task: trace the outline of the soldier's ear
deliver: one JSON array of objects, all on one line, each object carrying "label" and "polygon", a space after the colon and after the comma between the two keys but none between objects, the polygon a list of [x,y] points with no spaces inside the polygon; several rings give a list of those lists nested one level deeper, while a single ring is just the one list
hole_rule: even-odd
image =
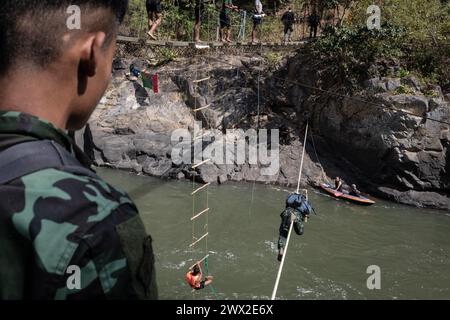
[{"label": "soldier's ear", "polygon": [[95,32],[97,33],[90,34],[81,39],[81,45],[80,45],[77,53],[78,65],[78,94],[80,95],[84,94],[87,89],[88,78],[94,77],[96,75],[97,69],[103,54],[104,54],[103,49],[106,39],[106,34],[103,32]]},{"label": "soldier's ear", "polygon": [[89,35],[82,43],[80,50],[80,70],[85,75],[89,77],[93,77],[96,73],[97,68],[98,64],[104,53],[103,50],[105,44],[106,38],[106,34],[101,31]]}]

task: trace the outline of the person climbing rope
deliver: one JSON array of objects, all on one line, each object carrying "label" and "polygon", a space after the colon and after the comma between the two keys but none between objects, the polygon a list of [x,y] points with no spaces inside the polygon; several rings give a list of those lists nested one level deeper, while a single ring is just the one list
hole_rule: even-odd
[{"label": "person climbing rope", "polygon": [[199,263],[197,263],[188,271],[186,275],[186,279],[188,283],[193,289],[198,290],[204,289],[206,286],[210,285],[213,281],[213,276],[206,276],[204,281],[203,278],[203,273]]},{"label": "person climbing rope", "polygon": [[315,213],[314,209],[304,195],[296,193],[291,193],[288,197],[286,201],[286,206],[285,210],[280,214],[281,222],[279,230],[278,251],[279,249],[278,257],[278,261],[281,261],[284,253],[284,248],[286,244],[287,239],[290,228],[291,222],[294,221],[293,226],[294,230],[298,236],[304,234],[304,226],[303,222],[307,222],[309,215],[313,212]]},{"label": "person climbing rope", "polygon": [[284,26],[284,42],[286,43],[290,41],[291,41],[291,35],[293,31],[294,31],[293,26],[295,22],[295,15],[290,6],[287,11],[282,16],[281,20]]},{"label": "person climbing rope", "polygon": [[[279,252],[278,255],[278,259],[280,263],[273,291],[271,296],[271,300],[275,300],[282,273],[285,260],[285,255],[288,249],[292,228],[292,226],[298,235],[303,234],[303,226],[302,221],[307,222],[310,213],[315,211],[309,203],[306,196],[300,195],[300,186],[302,179],[302,173],[307,140],[308,135],[309,121],[306,119],[306,124],[301,159],[299,169],[296,192],[289,195],[286,201],[286,208],[284,212],[280,215],[282,219],[279,231],[280,231],[280,235],[278,245]],[[287,210],[288,208],[292,208],[297,211]],[[300,217],[296,211],[300,212]],[[305,194],[307,195],[307,190],[305,190]],[[289,224],[289,228],[285,227]]]},{"label": "person climbing rope", "polygon": [[261,1],[259,0],[255,0],[255,7],[253,16],[253,20],[252,39],[252,44],[255,44],[257,41],[256,37],[258,32],[259,32],[260,26],[262,24],[263,18],[265,15],[263,11],[263,7]]},{"label": "person climbing rope", "polygon": [[162,21],[162,11],[163,13],[161,2],[160,0],[146,0],[146,7],[148,18],[148,23],[149,27],[148,36],[154,40],[156,40],[156,38],[155,34],[158,28]]},{"label": "person climbing rope", "polygon": [[220,17],[220,29],[221,41],[230,43],[232,42],[231,37],[231,23],[230,14],[231,10],[237,11],[238,13],[239,9],[237,6],[233,5],[232,0],[223,0],[223,4],[222,9],[221,8],[219,19]]},{"label": "person climbing rope", "polygon": [[308,17],[308,24],[310,28],[310,39],[315,38],[316,38],[317,34],[318,27],[320,24],[320,18],[317,13],[315,9],[312,14]]}]

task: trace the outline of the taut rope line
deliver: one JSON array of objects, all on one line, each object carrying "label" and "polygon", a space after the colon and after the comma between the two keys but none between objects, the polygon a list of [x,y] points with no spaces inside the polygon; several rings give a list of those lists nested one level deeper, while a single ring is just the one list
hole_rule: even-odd
[{"label": "taut rope line", "polygon": [[[294,219],[291,218],[291,221],[285,248],[279,268],[276,280],[272,294],[271,299],[271,300],[275,300],[283,268],[285,260],[292,231],[294,222]],[[307,123],[305,133],[302,156],[301,157],[301,161],[300,165],[298,182],[297,187],[296,193],[298,194],[299,192],[300,181],[302,177],[302,171],[306,146],[307,135],[308,131],[309,123]]]}]

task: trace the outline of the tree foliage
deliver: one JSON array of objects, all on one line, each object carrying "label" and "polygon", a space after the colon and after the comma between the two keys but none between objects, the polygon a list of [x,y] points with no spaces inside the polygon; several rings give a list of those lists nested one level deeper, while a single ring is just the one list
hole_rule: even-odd
[{"label": "tree foliage", "polygon": [[[350,15],[344,25],[336,27],[329,26],[324,31],[323,36],[314,46],[315,52],[321,55],[322,59],[333,66],[333,71],[340,80],[354,82],[376,74],[374,67],[379,61],[390,61],[406,69],[417,73],[434,81],[438,81],[441,85],[448,86],[450,82],[449,78],[450,50],[450,5],[448,1],[432,0],[427,1],[417,0],[386,0],[382,1],[368,0],[353,1]],[[378,1],[381,11],[381,19],[382,25],[380,30],[368,30],[367,25],[367,8]]]}]

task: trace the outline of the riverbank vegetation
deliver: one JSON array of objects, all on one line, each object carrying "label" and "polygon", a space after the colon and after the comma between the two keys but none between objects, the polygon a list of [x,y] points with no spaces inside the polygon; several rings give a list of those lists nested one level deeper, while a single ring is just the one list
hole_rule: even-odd
[{"label": "riverbank vegetation", "polygon": [[[293,39],[297,40],[308,36],[307,17],[315,8],[321,17],[320,33],[321,37],[310,46],[312,53],[333,77],[342,83],[356,86],[364,80],[372,76],[400,76],[407,74],[412,74],[428,82],[438,83],[445,89],[450,90],[450,0],[444,0],[315,0],[263,0],[264,10],[267,14],[261,27],[259,38],[265,42],[281,41],[283,32],[280,17],[289,5],[293,8],[298,21],[294,29]],[[194,0],[162,0],[164,11],[164,19],[158,33],[158,38],[186,41],[190,41],[192,37],[194,18]],[[122,34],[144,37],[147,31],[147,17],[144,0],[131,0],[129,11],[121,31]],[[233,1],[248,13],[243,26],[240,12],[232,13],[233,40],[249,41],[251,36],[253,1]],[[212,1],[207,4],[201,31],[203,40],[212,41],[218,38],[217,27],[221,1]],[[381,29],[368,30],[367,23],[369,16],[366,9],[373,3],[381,8]]]},{"label": "riverbank vegetation", "polygon": [[[162,0],[164,12],[164,18],[158,32],[159,39],[167,39],[185,41],[191,41],[192,37],[194,22],[194,0]],[[280,15],[287,6],[292,6],[294,10],[300,14],[302,11],[305,0],[293,0],[289,1],[283,0],[262,0],[263,4],[263,10],[267,15],[262,23],[259,37],[267,42],[274,41],[280,41],[282,38],[283,28],[280,19]],[[145,0],[130,0],[129,6],[129,10],[121,30],[121,33],[128,36],[137,36],[144,37],[148,30],[147,23],[147,15],[145,5]],[[230,16],[231,20],[234,40],[250,41],[253,23],[252,22],[253,5],[254,1],[237,0],[233,1],[241,9],[246,11],[246,16],[245,21],[242,17],[243,12],[232,12]],[[217,0],[215,1],[206,2],[204,18],[201,30],[201,38],[206,41],[212,41],[217,39],[218,35],[218,19],[222,1]],[[300,28],[296,28],[296,36],[300,36]]]},{"label": "riverbank vegetation", "polygon": [[437,83],[450,90],[450,1],[434,0],[427,1],[415,0],[387,0],[380,4],[381,12],[381,28],[371,30],[367,29],[367,7],[377,1],[367,0],[355,1],[348,17],[341,26],[328,25],[324,28],[323,35],[313,46],[314,51],[337,79],[354,85],[372,76],[385,76],[400,77],[412,74],[428,82]]}]

